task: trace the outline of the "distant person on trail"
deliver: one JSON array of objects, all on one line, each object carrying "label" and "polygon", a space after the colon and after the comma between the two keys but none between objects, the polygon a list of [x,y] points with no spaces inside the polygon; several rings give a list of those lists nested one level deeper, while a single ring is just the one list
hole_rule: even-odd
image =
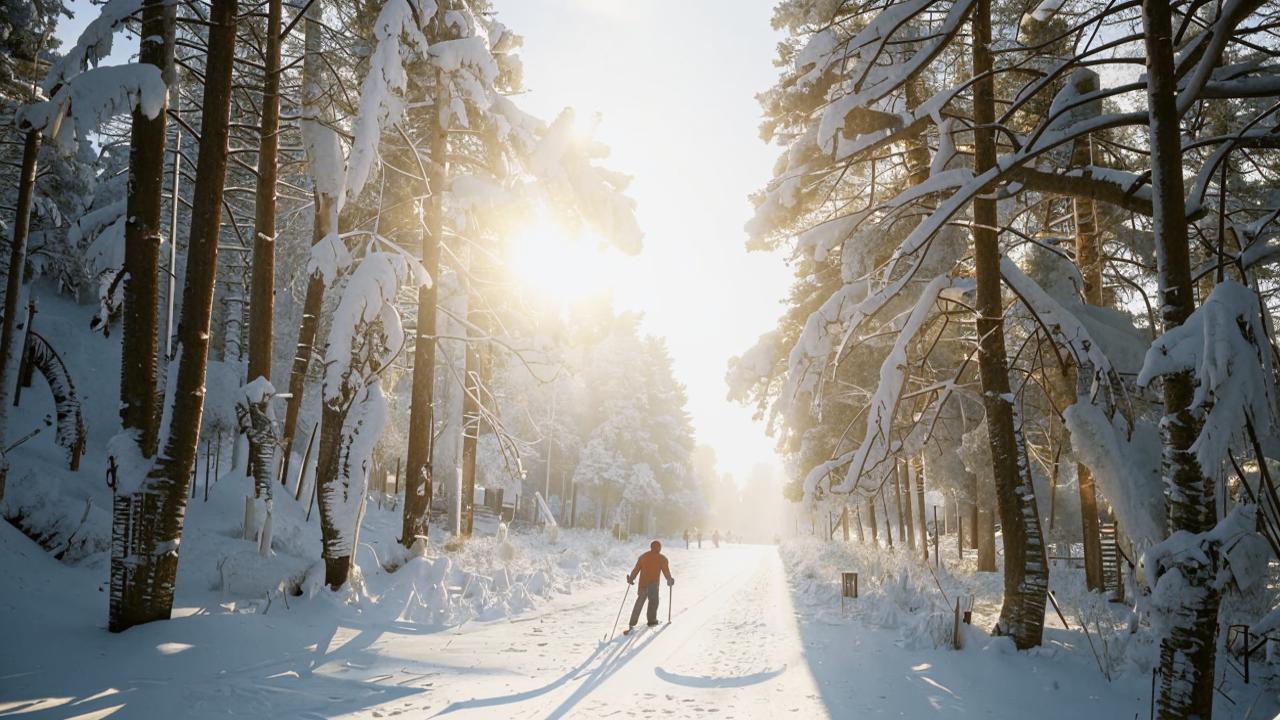
[{"label": "distant person on trail", "polygon": [[685,543],[686,549],[689,549],[690,545],[690,533],[688,529],[685,529],[683,533],[683,539]]},{"label": "distant person on trail", "polygon": [[669,586],[674,585],[674,579],[670,573],[668,559],[660,553],[661,543],[654,539],[650,544],[650,551],[639,556],[635,566],[627,576],[627,584],[634,584],[638,575],[639,583],[636,601],[631,614],[629,626],[623,633],[628,635],[637,625],[642,607],[647,603],[647,623],[650,628],[659,624],[657,617],[659,598],[659,574],[664,575]]},{"label": "distant person on trail", "polygon": [[714,546],[718,549],[720,546],[721,535],[717,529],[713,533],[712,538]]},{"label": "distant person on trail", "polygon": [[703,532],[700,528],[697,531],[697,540],[698,548],[701,549],[702,547],[703,536]]}]

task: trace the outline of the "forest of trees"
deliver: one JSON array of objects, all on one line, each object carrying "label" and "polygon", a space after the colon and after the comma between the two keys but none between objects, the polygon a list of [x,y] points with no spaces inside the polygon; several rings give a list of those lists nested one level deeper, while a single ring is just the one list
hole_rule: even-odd
[{"label": "forest of trees", "polygon": [[[521,38],[499,22],[487,2],[390,0],[378,6],[321,0],[259,4],[109,0],[72,47],[61,47],[53,34],[69,8],[59,3],[8,2],[4,14],[5,228],[11,230],[0,369],[0,386],[11,387],[22,349],[24,310],[42,294],[63,294],[100,307],[86,332],[120,338],[119,427],[86,430],[106,451],[98,468],[112,488],[109,627],[112,631],[171,616],[185,514],[198,468],[231,451],[230,469],[252,478],[243,532],[269,550],[274,496],[318,504],[326,584],[337,590],[347,581],[367,496],[393,483],[403,498],[403,546],[415,549],[436,517],[462,538],[472,534],[478,487],[530,520],[538,514],[532,495],[541,491],[561,522],[622,532],[677,528],[699,516],[705,504],[691,469],[694,436],[663,340],[643,334],[637,317],[602,303],[564,310],[527,291],[506,262],[513,227],[543,212],[634,255],[642,241],[625,177],[601,164],[608,150],[578,129],[570,109],[548,123],[519,109]],[[86,431],[69,378],[58,406],[59,443],[66,430],[77,463]]]},{"label": "forest of trees", "polygon": [[1258,621],[1241,610],[1268,588],[1258,579],[1280,552],[1280,506],[1276,493],[1276,244],[1277,102],[1277,5],[1266,2],[911,0],[792,0],[778,4],[773,22],[788,35],[778,49],[779,82],[759,97],[765,113],[762,136],[785,149],[747,227],[754,249],[789,249],[795,284],[777,328],[729,364],[730,394],[767,420],[792,468],[791,495],[889,532],[895,497],[911,528],[913,493],[941,492],[985,570],[996,570],[995,526],[1002,539],[1004,598],[997,629],[1025,649],[1042,643],[1048,582],[1047,545],[1081,545],[1089,589],[1104,590],[1099,524],[1116,525],[1124,554],[1138,564],[1139,607],[1161,639],[1157,713],[1162,719],[1211,716],[1219,624]]},{"label": "forest of trees", "polygon": [[[488,0],[105,1],[74,44],[55,35],[71,10],[60,0],[0,0],[0,199],[7,250],[0,342],[0,445],[6,453],[42,430],[10,425],[12,391],[36,364],[54,392],[56,436],[71,468],[111,484],[109,630],[171,617],[184,522],[198,469],[226,453],[246,479],[245,535],[269,550],[276,498],[317,506],[325,584],[336,591],[349,581],[367,498],[396,478],[405,552],[421,552],[434,521],[462,539],[473,534],[478,487],[534,520],[542,499],[560,524],[672,536],[771,490],[763,473],[739,492],[696,441],[667,345],[605,301],[561,309],[527,293],[507,260],[515,228],[542,214],[633,255],[643,240],[624,176],[607,165],[607,149],[577,128],[572,110],[543,120],[521,110],[521,37],[500,23]],[[983,571],[1003,571],[1003,602],[995,630],[1023,650],[1042,645],[1052,555],[1079,552],[1087,588],[1133,603],[1134,627],[1159,642],[1157,716],[1210,718],[1226,624],[1260,622],[1280,555],[1277,289],[1280,141],[1280,3],[1251,0],[784,0],[776,5],[778,82],[760,95],[763,139],[782,149],[771,180],[753,196],[748,247],[786,253],[793,284],[775,328],[729,363],[729,399],[754,407],[787,463],[786,499],[857,526],[856,537],[930,553],[926,493],[938,497]],[[57,352],[72,339],[32,332],[37,298],[58,295],[96,308],[80,333],[114,337],[119,379],[72,377]],[[86,427],[76,388],[108,386],[117,425]],[[0,498],[17,481],[0,465]],[[1125,566],[1117,574],[1103,560],[1114,549]]]}]

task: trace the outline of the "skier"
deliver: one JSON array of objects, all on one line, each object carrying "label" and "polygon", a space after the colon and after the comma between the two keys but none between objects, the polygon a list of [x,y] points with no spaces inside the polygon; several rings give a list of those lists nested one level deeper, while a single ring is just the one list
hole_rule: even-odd
[{"label": "skier", "polygon": [[686,549],[689,549],[690,545],[690,531],[686,528],[683,532],[683,539],[685,543]]},{"label": "skier", "polygon": [[717,529],[713,533],[712,538],[714,546],[718,549],[720,546],[721,535]]},{"label": "skier", "polygon": [[697,528],[696,533],[698,548],[701,549],[702,547],[703,535],[703,531]]},{"label": "skier", "polygon": [[638,575],[639,583],[637,598],[630,619],[629,627],[623,633],[628,636],[638,623],[640,613],[647,601],[647,625],[651,627],[658,625],[657,615],[659,600],[659,574],[664,575],[669,586],[674,586],[674,579],[670,573],[668,559],[660,553],[661,543],[655,539],[650,544],[650,551],[640,555],[634,568],[627,576],[627,584],[634,584]]}]

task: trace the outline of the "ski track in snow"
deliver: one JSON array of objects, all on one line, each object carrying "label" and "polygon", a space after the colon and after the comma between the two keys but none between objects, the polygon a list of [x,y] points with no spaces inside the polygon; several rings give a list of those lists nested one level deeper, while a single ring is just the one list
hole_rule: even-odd
[{"label": "ski track in snow", "polygon": [[[0,596],[0,631],[10,642],[0,656],[0,716],[26,720],[159,717],[537,719],[572,718],[847,718],[851,717],[1026,718],[1132,717],[1147,712],[1147,691],[1140,677],[1108,684],[1079,657],[1012,653],[994,645],[956,651],[905,648],[894,633],[809,606],[789,580],[774,546],[667,549],[676,579],[673,622],[621,636],[635,593],[630,590],[616,637],[605,643],[625,587],[619,567],[618,582],[590,586],[546,602],[538,610],[507,620],[469,623],[450,629],[374,619],[324,596],[260,614],[234,614],[219,608],[181,608],[175,620],[136,627],[119,636],[105,633],[105,593],[83,593],[86,569],[62,566],[5,525],[0,571],[10,571],[12,592]],[[668,591],[663,588],[659,618],[666,621]]]}]

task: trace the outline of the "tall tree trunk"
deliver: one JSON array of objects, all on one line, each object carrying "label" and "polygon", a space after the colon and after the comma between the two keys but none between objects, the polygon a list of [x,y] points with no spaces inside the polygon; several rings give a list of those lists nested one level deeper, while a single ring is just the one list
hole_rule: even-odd
[{"label": "tall tree trunk", "polygon": [[891,548],[894,546],[893,523],[893,519],[890,514],[887,502],[884,496],[883,489],[877,494],[881,501],[884,513],[886,537],[888,547]]},{"label": "tall tree trunk", "polygon": [[341,451],[343,443],[342,430],[347,413],[344,407],[333,408],[328,402],[322,402],[318,454],[315,477],[320,514],[322,538],[322,554],[325,567],[325,583],[331,589],[337,591],[347,581],[351,565],[351,554],[335,554],[332,549],[336,545],[345,545],[335,541],[348,528],[338,527],[332,522],[335,512],[329,507],[331,494],[323,489],[334,486],[340,473]]},{"label": "tall tree trunk", "polygon": [[[163,110],[150,119],[137,107],[132,113],[129,179],[127,187],[123,292],[124,296],[121,347],[120,410],[122,430],[132,431],[142,458],[151,458],[156,452],[158,416],[157,409],[158,302],[166,116]],[[109,600],[109,626],[114,631],[155,618],[146,613],[143,598],[126,598],[125,589],[131,546],[153,530],[155,499],[120,491],[113,494],[112,525],[111,592]],[[162,0],[147,0],[143,7],[139,61],[160,67],[168,77],[172,55],[173,17]],[[146,590],[140,586],[131,588],[140,593]]]},{"label": "tall tree trunk", "polygon": [[[206,63],[203,109],[181,317],[178,338],[176,378],[167,441],[145,478],[120,477],[117,493],[132,491],[135,513],[125,533],[113,533],[112,554],[110,631],[119,631],[140,623],[169,617],[172,607],[179,549],[191,475],[197,449],[202,411],[224,187],[228,155],[229,116],[237,7],[237,0],[213,0],[209,18],[209,51]],[[140,468],[124,467],[125,472],[141,472]]]},{"label": "tall tree trunk", "polygon": [[[1175,75],[1170,5],[1160,0],[1143,0],[1153,199],[1153,226],[1157,250],[1163,329],[1166,333],[1182,325],[1194,310],[1183,177],[1179,114],[1176,108],[1177,80]],[[1215,669],[1215,631],[1220,596],[1211,583],[1217,558],[1209,558],[1209,562],[1183,561],[1177,569],[1183,576],[1182,606],[1171,614],[1169,633],[1161,642],[1161,689],[1156,703],[1161,719],[1211,718]],[[1195,384],[1190,371],[1164,375],[1162,385],[1165,413],[1161,423],[1163,438],[1162,471],[1166,488],[1169,532],[1203,533],[1214,527],[1216,514],[1211,482],[1204,476],[1191,448],[1198,434],[1200,423],[1190,410]]]},{"label": "tall tree trunk", "polygon": [[[479,340],[471,337],[474,332],[475,324],[479,317],[477,298],[473,294],[468,301],[468,339],[465,354],[462,443],[461,494],[461,536],[470,537],[473,531],[474,513],[475,478],[480,420],[480,407],[479,403],[481,362]],[[600,509],[603,513],[603,501]]]},{"label": "tall tree trunk", "polygon": [[[917,534],[915,526],[914,512],[912,506],[912,499],[911,476],[909,470],[907,470],[904,490],[905,494],[905,510],[906,512],[905,521],[907,533],[907,545],[912,548],[917,548],[916,542]],[[901,477],[909,461],[899,460],[897,463],[897,469]],[[925,533],[919,533],[920,542],[925,543]]]},{"label": "tall tree trunk", "polygon": [[920,520],[920,533],[922,556],[926,563],[929,559],[929,551],[928,520],[926,516],[924,478],[918,461],[912,457],[908,461],[908,486],[914,485],[918,512]]},{"label": "tall tree trunk", "polygon": [[[1103,260],[1100,235],[1097,228],[1096,203],[1090,198],[1081,196],[1073,199],[1076,257],[1083,280],[1083,298],[1087,304],[1100,307],[1104,305],[1103,284]],[[1077,462],[1077,471],[1087,589],[1097,591],[1103,590],[1101,544],[1095,484],[1092,472],[1085,464]],[[1091,165],[1093,161],[1091,136],[1087,135],[1074,142],[1072,150],[1072,166],[1077,167]],[[1076,382],[1092,373],[1092,367],[1073,370],[1074,378],[1068,378],[1069,387],[1074,395]],[[1087,84],[1077,90],[1088,93],[1095,91],[1100,87],[1098,75],[1089,71]]]},{"label": "tall tree trunk", "polygon": [[[970,539],[969,545],[970,549],[978,550],[980,546],[979,539],[979,525],[978,478],[975,473],[967,472],[967,487],[970,500],[967,507],[969,515]],[[994,558],[991,563],[994,565]]]},{"label": "tall tree trunk", "polygon": [[[895,507],[897,515],[898,534],[900,541],[910,547],[914,547],[913,543],[908,543],[907,538],[907,527],[905,523],[906,512],[904,511],[902,482],[901,471],[901,464],[895,461],[895,465],[893,471],[893,482],[895,498]],[[910,503],[908,498],[907,506],[909,509]]]},{"label": "tall tree trunk", "polygon": [[[430,150],[426,226],[423,231],[421,257],[424,268],[433,281],[429,287],[419,287],[416,339],[412,380],[406,468],[406,489],[401,539],[403,546],[410,547],[419,536],[425,539],[428,535],[430,507],[433,495],[434,393],[439,276],[441,247],[443,239],[443,191],[447,174],[446,160],[447,138],[440,110],[446,103],[438,102],[429,112],[426,131],[430,138]],[[444,97],[443,73],[438,68],[434,76],[437,99]]]},{"label": "tall tree trunk", "polygon": [[871,539],[873,545],[878,545],[878,527],[874,499],[874,497],[867,497],[868,519],[871,531]]},{"label": "tall tree trunk", "polygon": [[[996,200],[990,187],[973,201],[973,226],[979,366],[1005,554],[1003,606],[996,631],[1012,636],[1019,650],[1041,644],[1048,579],[1047,562],[1033,486],[1015,416],[1010,389],[1004,337]],[[974,132],[975,173],[982,174],[996,165],[994,126],[994,81],[992,73],[990,0],[978,0],[973,15]]]},{"label": "tall tree trunk", "polygon": [[[268,0],[267,39],[264,62],[264,84],[262,93],[255,206],[254,243],[250,293],[251,320],[249,329],[247,382],[260,377],[271,381],[275,280],[275,253],[280,95],[282,0]],[[260,439],[274,440],[274,430],[265,436],[257,431],[249,434],[249,453],[256,497],[270,498],[272,491],[272,452],[259,447]]]},{"label": "tall tree trunk", "polygon": [[991,498],[984,498],[984,501],[978,503],[975,518],[977,554],[977,570],[981,572],[994,572],[998,570],[996,559],[995,544],[995,514],[991,507]]},{"label": "tall tree trunk", "polygon": [[41,143],[40,130],[28,130],[25,135],[23,155],[18,188],[18,194],[7,273],[2,324],[0,328],[0,447],[4,446],[7,433],[10,375],[15,342],[14,338],[26,258],[27,245],[34,194],[38,155]]},{"label": "tall tree trunk", "polygon": [[[281,435],[281,445],[284,450],[286,475],[296,432],[299,413],[304,396],[307,371],[314,353],[319,317],[323,303],[325,284],[323,277],[317,273],[309,278],[305,293],[299,330],[289,378],[285,414]],[[322,1],[316,0],[310,4],[304,17],[305,31],[304,39],[302,123],[308,123],[314,133],[333,132],[323,125],[320,104],[327,90],[320,85],[324,67],[321,43],[323,29],[321,17]],[[325,169],[317,157],[310,157],[314,186],[313,245],[337,230],[338,188],[331,188],[322,176]]]}]

